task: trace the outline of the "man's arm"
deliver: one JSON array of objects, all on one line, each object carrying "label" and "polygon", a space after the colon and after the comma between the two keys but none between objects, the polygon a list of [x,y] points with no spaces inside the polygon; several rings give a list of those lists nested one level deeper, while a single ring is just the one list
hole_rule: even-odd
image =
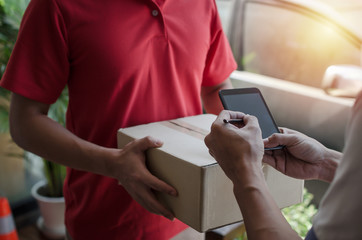
[{"label": "man's arm", "polygon": [[[212,126],[210,134],[205,138],[205,142],[209,149],[211,155],[217,160],[221,167],[234,184],[234,193],[243,216],[248,236],[248,239],[254,239],[261,240],[266,239],[270,240],[275,239],[300,239],[297,234],[290,226],[281,213],[266,185],[262,169],[262,160],[264,153],[264,147],[261,135],[261,131],[256,118],[239,112],[222,111]],[[242,118],[246,126],[239,128],[231,124],[225,124],[222,119],[236,119]]]},{"label": "man's arm", "polygon": [[247,232],[248,239],[264,240],[275,240],[286,239],[291,240],[296,239],[300,240],[301,239],[295,231],[290,226],[282,214],[279,208],[272,197],[266,184],[262,170],[258,169],[252,170],[249,168],[243,170],[241,174],[235,177],[233,181],[234,185],[234,194],[243,216]]},{"label": "man's arm", "polygon": [[160,147],[162,143],[150,137],[147,137],[130,143],[122,149],[114,149],[102,147],[84,140],[78,137],[47,116],[49,105],[34,101],[17,94],[13,94],[11,99],[10,116],[10,128],[11,134],[14,140],[19,146],[48,160],[56,162],[75,169],[86,171],[106,176],[117,179],[136,201],[151,212],[162,215],[170,219],[174,218],[172,213],[160,204],[156,199],[151,190],[160,191],[174,196],[177,194],[176,190],[151,174],[146,168],[144,151],[149,148]]},{"label": "man's arm", "polygon": [[280,134],[274,134],[267,139],[264,140],[265,147],[272,147],[284,144],[285,148],[271,151],[266,151],[264,156],[263,161],[275,168],[282,173],[291,177],[302,179],[316,179],[328,182],[332,181],[339,162],[342,158],[343,154],[334,150],[326,148],[326,147],[316,140],[309,137],[297,131],[286,128],[279,128],[283,132]]},{"label": "man's arm", "polygon": [[203,87],[201,89],[201,96],[204,108],[207,113],[212,113],[218,115],[223,108],[223,107],[218,95],[218,92],[223,89],[229,89],[233,87],[229,78],[220,84],[215,86]]}]

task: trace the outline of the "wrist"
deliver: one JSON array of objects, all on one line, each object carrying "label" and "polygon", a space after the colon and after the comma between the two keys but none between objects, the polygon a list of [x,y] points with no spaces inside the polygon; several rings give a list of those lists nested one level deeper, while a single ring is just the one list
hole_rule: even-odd
[{"label": "wrist", "polygon": [[[267,188],[264,175],[262,170],[260,167],[259,169],[255,169],[247,174],[243,174],[239,175],[237,179],[235,177],[235,181],[233,181],[233,192],[235,196],[239,196],[239,201],[241,202],[248,201],[247,199],[254,194],[260,194],[264,192]],[[241,204],[243,205],[239,207],[245,206],[245,204]]]},{"label": "wrist", "polygon": [[95,151],[90,152],[92,156],[89,156],[90,161],[89,162],[90,166],[92,163],[92,172],[98,174],[109,177],[113,178],[117,178],[117,174],[119,174],[117,171],[118,167],[116,166],[120,164],[121,149],[108,148],[99,146]]},{"label": "wrist", "polygon": [[240,165],[236,168],[234,169],[233,174],[230,178],[233,183],[234,187],[240,188],[249,187],[255,183],[260,181],[260,180],[264,181],[265,180],[261,164],[251,164],[247,165]]},{"label": "wrist", "polygon": [[321,170],[319,174],[318,179],[328,182],[330,182],[333,180],[335,173],[335,172],[342,157],[342,153],[329,149],[327,149],[322,166]]}]

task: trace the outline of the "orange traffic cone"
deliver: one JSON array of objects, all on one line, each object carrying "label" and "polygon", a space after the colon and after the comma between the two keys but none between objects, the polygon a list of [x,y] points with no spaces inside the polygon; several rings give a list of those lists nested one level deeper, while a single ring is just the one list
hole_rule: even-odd
[{"label": "orange traffic cone", "polygon": [[16,230],[14,221],[7,198],[3,197],[0,197],[0,240],[18,240],[18,236]]}]

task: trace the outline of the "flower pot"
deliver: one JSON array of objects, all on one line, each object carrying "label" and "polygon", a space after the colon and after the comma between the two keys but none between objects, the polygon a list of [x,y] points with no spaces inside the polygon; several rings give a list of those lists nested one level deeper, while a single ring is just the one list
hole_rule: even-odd
[{"label": "flower pot", "polygon": [[37,200],[41,215],[37,221],[37,226],[44,235],[50,239],[57,239],[65,237],[65,226],[64,222],[65,204],[64,197],[51,197],[43,196],[45,191],[46,181],[40,181],[33,186],[31,191],[34,198]]}]

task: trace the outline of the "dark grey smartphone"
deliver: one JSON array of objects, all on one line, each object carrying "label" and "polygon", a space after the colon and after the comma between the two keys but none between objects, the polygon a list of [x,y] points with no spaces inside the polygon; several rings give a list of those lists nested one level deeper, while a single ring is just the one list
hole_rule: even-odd
[{"label": "dark grey smartphone", "polygon": [[[219,91],[219,96],[223,105],[226,110],[239,111],[257,117],[262,133],[262,138],[266,138],[274,133],[278,133],[280,132],[263,97],[259,89],[255,88],[239,88],[237,89],[227,89]],[[280,149],[284,147],[280,145],[272,148],[266,148],[266,150]]]}]

